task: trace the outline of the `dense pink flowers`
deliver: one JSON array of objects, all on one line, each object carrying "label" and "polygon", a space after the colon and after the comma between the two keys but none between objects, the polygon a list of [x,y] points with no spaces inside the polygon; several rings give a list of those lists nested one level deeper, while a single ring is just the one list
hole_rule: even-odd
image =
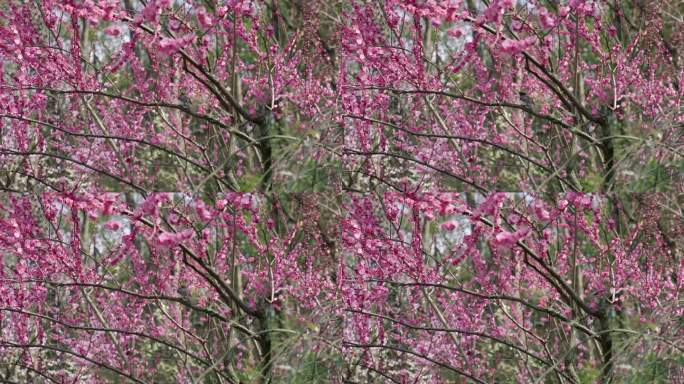
[{"label": "dense pink flowers", "polygon": [[159,42],[159,47],[160,51],[168,55],[172,54],[177,51],[186,47],[192,43],[195,39],[195,37],[192,33],[178,38],[162,38]]},{"label": "dense pink flowers", "polygon": [[119,222],[115,220],[113,220],[106,222],[104,225],[105,228],[109,230],[114,231],[118,230],[121,226]]},{"label": "dense pink flowers", "polygon": [[104,32],[106,34],[114,37],[120,35],[122,32],[122,28],[118,26],[110,26],[105,29]]},{"label": "dense pink flowers", "polygon": [[684,274],[682,212],[682,170],[683,20],[677,1],[401,0],[282,1],[114,0],[0,0],[0,133],[0,297],[0,380],[15,382],[103,383],[108,382],[391,382],[408,383],[493,382],[666,382],[681,353]]},{"label": "dense pink flowers", "polygon": [[455,230],[458,226],[458,223],[454,221],[448,221],[441,224],[441,228],[447,231],[451,231]]},{"label": "dense pink flowers", "polygon": [[214,23],[212,16],[208,14],[204,8],[200,8],[197,12],[197,17],[199,22],[202,27],[207,28],[211,27]]},{"label": "dense pink flowers", "polygon": [[186,240],[190,239],[194,235],[194,231],[192,229],[188,229],[181,232],[177,233],[162,232],[158,237],[159,244],[163,246],[170,247],[176,246]]},{"label": "dense pink flowers", "polygon": [[535,37],[531,36],[526,38],[522,40],[504,39],[504,40],[501,44],[502,53],[503,52],[513,55],[523,51],[533,45],[536,41]]}]

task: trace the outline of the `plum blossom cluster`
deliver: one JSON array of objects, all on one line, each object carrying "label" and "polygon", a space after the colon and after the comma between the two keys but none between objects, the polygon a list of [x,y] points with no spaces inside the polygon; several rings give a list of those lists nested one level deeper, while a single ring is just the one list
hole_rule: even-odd
[{"label": "plum blossom cluster", "polygon": [[684,266],[683,70],[684,18],[678,1],[515,0],[344,0],[338,1],[194,0],[0,1],[0,286],[0,382],[263,383],[298,382],[497,383],[668,382],[681,367]]},{"label": "plum blossom cluster", "polygon": [[[559,198],[554,207],[535,196],[499,193],[486,196],[444,193],[405,194],[389,193],[379,198],[358,196],[352,199],[342,230],[343,247],[346,256],[344,278],[349,282],[342,290],[345,302],[346,342],[348,354],[370,366],[400,380],[429,380],[440,382],[445,378],[426,368],[436,363],[458,375],[485,382],[504,381],[498,360],[512,351],[522,352],[535,361],[525,368],[534,370],[532,376],[542,375],[550,369],[563,378],[571,371],[569,366],[553,367],[553,355],[566,353],[561,342],[553,337],[540,337],[549,324],[556,323],[566,335],[578,329],[580,339],[572,369],[582,370],[597,364],[591,356],[591,337],[605,349],[607,341],[599,336],[610,323],[620,318],[638,318],[640,332],[648,332],[649,324],[677,321],[675,315],[667,320],[658,317],[663,313],[681,313],[681,304],[677,303],[682,287],[683,263],[671,258],[671,249],[660,240],[648,246],[637,239],[648,233],[661,237],[657,229],[652,233],[641,224],[631,228],[626,238],[601,238],[602,228],[613,225],[608,200],[596,195],[571,193]],[[458,240],[450,236],[455,221],[463,224],[464,237]],[[585,314],[578,325],[571,319],[578,310]],[[519,372],[518,380],[522,381],[531,373]],[[681,334],[681,328],[675,326],[670,336]],[[638,348],[650,348],[647,342]],[[645,221],[660,220],[652,216]]]}]

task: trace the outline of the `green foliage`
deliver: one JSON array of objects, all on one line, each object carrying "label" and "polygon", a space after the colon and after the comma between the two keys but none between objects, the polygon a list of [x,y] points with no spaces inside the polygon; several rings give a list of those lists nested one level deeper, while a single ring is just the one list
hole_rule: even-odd
[{"label": "green foliage", "polygon": [[684,356],[680,356],[675,359],[664,359],[654,352],[649,352],[641,360],[635,359],[635,363],[640,365],[633,367],[629,367],[629,374],[625,376],[625,383],[636,384],[643,384],[647,383],[660,384],[666,384],[676,382],[674,379],[684,379]]},{"label": "green foliage", "polygon": [[292,375],[285,380],[274,380],[277,382],[297,384],[312,383],[320,383],[329,382],[330,378],[333,377],[329,367],[329,363],[323,360],[317,352],[307,352],[304,356],[300,358],[301,364],[292,370]]},{"label": "green foliage", "polygon": [[581,384],[590,384],[597,383],[599,380],[601,372],[598,368],[589,366],[585,366],[577,372]]},{"label": "green foliage", "polygon": [[684,174],[684,161],[679,161],[672,167],[667,167],[665,166],[655,159],[651,159],[644,164],[638,172],[636,179],[631,188],[633,192],[663,192],[667,190],[671,184],[677,181],[676,176]]},{"label": "green foliage", "polygon": [[596,172],[592,172],[585,175],[580,181],[581,189],[583,192],[592,193],[600,191],[604,181],[603,175]]},{"label": "green foliage", "polygon": [[238,180],[238,192],[251,192],[257,190],[259,185],[262,180],[262,176],[258,174],[243,174]]}]

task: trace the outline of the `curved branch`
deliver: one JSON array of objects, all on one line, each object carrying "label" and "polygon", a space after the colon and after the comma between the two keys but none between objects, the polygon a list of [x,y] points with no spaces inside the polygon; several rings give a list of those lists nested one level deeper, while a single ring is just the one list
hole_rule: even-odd
[{"label": "curved branch", "polygon": [[434,134],[418,132],[414,132],[391,123],[376,119],[357,115],[346,114],[342,116],[379,124],[407,133],[413,136],[431,138],[435,138],[452,139],[466,141],[476,142],[494,147],[527,161],[551,174],[574,190],[578,190],[570,183],[569,183],[555,172],[544,165],[529,157],[506,147],[484,139],[456,135]]},{"label": "curved branch", "polygon": [[66,349],[52,345],[32,343],[22,343],[22,344],[5,341],[0,341],[0,347],[6,348],[29,349],[42,349],[70,355],[87,361],[94,365],[101,367],[110,371],[129,380],[139,384],[148,384],[145,382],[135,377],[105,363],[93,359],[85,355]]},{"label": "curved branch", "polygon": [[486,193],[490,191],[481,186],[475,183],[453,173],[446,170],[441,169],[420,160],[399,154],[379,151],[369,151],[363,152],[350,149],[344,149],[343,152],[345,153],[364,156],[382,156],[393,157],[417,163],[433,170],[458,180],[475,188],[480,191]]},{"label": "curved branch", "polygon": [[462,370],[445,363],[441,362],[427,356],[402,347],[384,344],[361,344],[352,342],[344,341],[342,346],[357,348],[374,348],[387,349],[405,353],[412,355],[430,362],[443,368],[447,369],[481,384],[486,384],[488,383]]},{"label": "curved branch", "polygon": [[551,309],[538,306],[518,297],[506,295],[488,295],[462,288],[436,283],[424,283],[420,282],[410,283],[399,282],[388,280],[374,279],[370,279],[366,281],[384,283],[401,287],[408,286],[428,287],[444,289],[469,295],[485,300],[505,300],[519,303],[533,310],[544,313],[571,325],[586,334],[593,337],[596,335],[593,331],[571,319],[564,316],[558,312]]},{"label": "curved branch", "polygon": [[9,149],[0,149],[0,155],[30,156],[36,156],[49,157],[73,163],[84,167],[113,179],[130,187],[145,195],[148,194],[146,190],[133,183],[113,174],[101,169],[96,168],[83,162],[76,160],[66,156],[52,153],[37,151],[17,151]]},{"label": "curved branch", "polygon": [[[410,329],[435,332],[456,333],[484,338],[485,338],[509,347],[518,351],[548,366],[553,367],[554,364],[525,349],[505,340],[492,336],[482,332],[472,331],[461,329],[418,326],[410,324],[398,319],[388,316],[380,314],[352,309],[345,309],[348,312],[356,313],[379,318],[401,325]],[[556,371],[561,375],[574,382],[571,378],[560,371]]]},{"label": "curved branch", "polygon": [[182,105],[164,102],[152,102],[137,100],[126,96],[100,91],[72,89],[74,90],[60,90],[51,88],[33,87],[0,87],[1,88],[8,88],[14,90],[37,90],[59,94],[82,94],[106,97],[120,100],[143,107],[149,107],[153,108],[157,107],[175,109],[193,117],[203,120],[220,127],[253,144],[257,144],[254,139],[242,131],[235,129],[213,117],[193,111],[193,110]]},{"label": "curved branch", "polygon": [[66,322],[49,316],[14,308],[4,307],[0,307],[0,312],[5,311],[40,318],[63,326],[71,329],[92,332],[109,332],[135,336],[147,339],[173,349],[194,359],[207,366],[212,366],[212,364],[198,355],[179,347],[174,344],[153,336],[140,332],[129,330],[109,328],[107,327],[97,327],[77,325]]},{"label": "curved branch", "polygon": [[176,302],[195,311],[203,313],[222,322],[228,323],[247,335],[251,337],[256,336],[253,332],[241,324],[231,320],[220,314],[210,309],[200,307],[181,297],[161,295],[148,295],[135,292],[122,288],[93,283],[63,283],[37,279],[18,281],[10,279],[4,279],[0,281],[15,283],[33,283],[50,285],[58,287],[85,287],[101,289],[117,292],[137,298],[145,300],[161,300],[165,301]]},{"label": "curved branch", "polygon": [[[244,311],[248,314],[257,318],[261,318],[264,314],[259,311],[251,308],[238,296],[236,292],[224,282],[217,272],[201,260],[193,251],[183,244],[179,244],[179,246],[184,253],[184,255],[188,255],[206,271],[206,274],[200,271],[186,260],[183,261],[199,274],[210,284],[214,287],[227,304],[232,300]],[[136,217],[131,211],[123,211],[122,213],[135,218],[150,228],[154,228],[156,226],[149,221],[140,217]]]},{"label": "curved branch", "polygon": [[[44,126],[53,129],[71,136],[87,138],[92,138],[109,139],[146,145],[180,159],[200,169],[206,173],[213,173],[209,169],[189,158],[179,153],[145,140],[132,138],[123,136],[119,136],[98,134],[92,134],[76,132],[72,132],[49,123],[42,121],[14,115],[0,114],[0,118],[7,118],[32,123]],[[225,185],[231,188],[230,184],[220,178],[217,178]]]}]

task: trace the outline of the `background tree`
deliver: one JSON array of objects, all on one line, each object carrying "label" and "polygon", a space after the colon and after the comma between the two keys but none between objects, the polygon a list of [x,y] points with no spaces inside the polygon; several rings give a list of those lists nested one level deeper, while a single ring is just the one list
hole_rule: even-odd
[{"label": "background tree", "polygon": [[335,286],[328,271],[336,267],[328,253],[336,236],[327,222],[336,215],[336,197],[312,198],[310,192],[328,189],[339,133],[331,116],[335,72],[327,40],[333,32],[327,21],[298,2],[195,1],[114,1],[11,1],[0,4],[0,115],[2,126],[0,153],[3,189],[11,193],[2,196],[2,277],[0,301],[2,380],[15,382],[263,382],[324,373],[325,351],[335,347],[322,324],[335,317],[329,305]]},{"label": "background tree", "polygon": [[667,382],[682,374],[682,258],[683,134],[681,49],[684,43],[683,10],[679,2],[571,0],[327,1],[268,0],[192,1],[160,0],[34,1],[10,0],[0,3],[0,182],[5,193],[0,197],[0,380],[11,382],[190,382],[194,383],[307,382]]},{"label": "background tree", "polygon": [[341,80],[347,174],[344,187],[359,194],[352,200],[342,233],[348,286],[344,291],[347,309],[349,359],[359,361],[348,377],[371,376],[380,381],[557,382],[617,382],[671,380],[666,368],[681,369],[681,298],[681,231],[674,229],[681,220],[682,150],[681,53],[674,49],[682,40],[681,6],[674,3],[611,1],[494,1],[356,2],[342,37]]}]

